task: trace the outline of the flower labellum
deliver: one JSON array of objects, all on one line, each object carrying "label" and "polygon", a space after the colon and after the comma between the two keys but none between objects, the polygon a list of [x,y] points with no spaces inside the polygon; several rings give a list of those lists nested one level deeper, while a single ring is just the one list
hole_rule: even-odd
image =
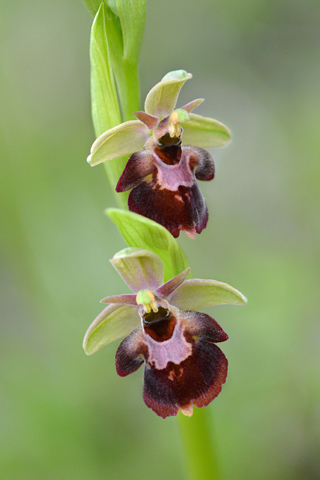
[{"label": "flower labellum", "polygon": [[193,412],[193,406],[200,407],[206,406],[219,394],[226,379],[228,362],[225,356],[216,344],[227,340],[228,336],[213,318],[195,310],[207,306],[225,304],[246,304],[246,299],[239,291],[224,283],[211,280],[187,279],[190,272],[188,268],[175,277],[163,284],[163,265],[159,257],[150,251],[136,248],[127,248],[117,254],[111,259],[111,263],[134,293],[107,297],[101,301],[109,304],[90,326],[85,336],[83,345],[86,353],[91,354],[117,338],[126,336],[118,348],[115,361],[117,373],[121,376],[125,376],[136,371],[143,363],[145,364],[143,397],[146,405],[163,418],[174,415],[180,410],[184,414],[190,416]]},{"label": "flower labellum", "polygon": [[178,237],[181,229],[192,239],[206,227],[208,219],[208,210],[196,180],[208,181],[214,178],[215,171],[213,159],[205,148],[223,146],[230,140],[230,132],[226,126],[216,120],[191,113],[195,108],[202,103],[203,99],[197,99],[188,103],[181,108],[175,108],[177,99],[182,86],[192,75],[182,70],[169,72],[146,96],[145,111],[135,113],[137,120],[126,122],[109,130],[98,137],[92,146],[88,164],[93,165],[128,154],[131,155],[116,187],[117,193],[131,190],[128,200],[129,210],[145,216],[159,223],[169,230],[174,237]]}]

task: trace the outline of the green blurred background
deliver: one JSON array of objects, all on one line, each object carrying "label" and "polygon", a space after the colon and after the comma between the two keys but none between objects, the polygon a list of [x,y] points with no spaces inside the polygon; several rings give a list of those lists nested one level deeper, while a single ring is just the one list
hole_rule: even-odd
[{"label": "green blurred background", "polygon": [[[149,1],[141,62],[141,97],[168,71],[183,68],[194,74],[181,93],[179,105],[199,96],[207,99],[197,113],[215,117],[230,126],[234,138],[228,147],[212,152],[216,161],[217,179],[202,186],[210,212],[209,226],[194,242],[181,235],[180,242],[190,260],[195,277],[223,280],[240,289],[250,300],[246,307],[223,306],[208,310],[229,334],[230,340],[222,346],[230,362],[229,378],[220,396],[208,408],[224,480],[264,480],[275,479],[310,480],[320,479],[319,283],[320,183],[320,10],[318,1],[279,0]],[[112,223],[102,214],[105,207],[116,205],[102,166],[90,169],[85,160],[94,137],[90,114],[88,47],[91,18],[80,0],[47,2],[34,0],[0,0],[1,67],[0,116],[1,154],[1,324],[0,469],[3,480],[111,480],[184,479],[183,455],[175,419],[160,420],[142,401],[142,370],[124,379],[117,376],[114,367],[115,344],[88,358],[80,346],[87,327],[102,308],[98,301],[104,296],[124,292],[124,285],[107,260],[125,245]]]}]

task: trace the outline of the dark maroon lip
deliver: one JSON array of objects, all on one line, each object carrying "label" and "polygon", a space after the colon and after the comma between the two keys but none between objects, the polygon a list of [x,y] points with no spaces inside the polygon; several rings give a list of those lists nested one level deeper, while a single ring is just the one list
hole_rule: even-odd
[{"label": "dark maroon lip", "polygon": [[213,180],[215,171],[214,163],[209,153],[204,149],[187,145],[182,145],[180,139],[171,137],[167,132],[159,141],[131,155],[119,180],[116,187],[117,192],[131,190],[128,200],[129,210],[151,219],[163,226],[175,237],[179,236],[181,230],[186,232],[189,236],[194,237],[196,233],[200,234],[207,224],[208,218],[208,212],[206,204],[197,183],[197,179],[203,181]]},{"label": "dark maroon lip", "polygon": [[[146,315],[148,326],[138,328],[122,341],[116,353],[116,365],[117,373],[121,376],[125,376],[137,370],[145,362],[143,398],[146,404],[158,415],[164,418],[177,414],[179,409],[189,410],[193,405],[200,407],[208,405],[220,392],[227,375],[227,358],[215,343],[225,341],[228,337],[221,327],[208,314],[192,311],[179,311],[174,316],[170,311],[160,307],[158,312]],[[167,359],[163,362],[164,354]]]}]

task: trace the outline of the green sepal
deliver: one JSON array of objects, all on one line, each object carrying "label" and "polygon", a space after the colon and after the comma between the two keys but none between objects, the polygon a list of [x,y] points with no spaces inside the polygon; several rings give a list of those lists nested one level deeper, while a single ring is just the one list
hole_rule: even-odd
[{"label": "green sepal", "polygon": [[217,147],[221,147],[228,143],[231,137],[231,132],[225,125],[217,120],[191,113],[190,114],[190,119],[185,123],[181,123],[183,130],[182,140],[184,144],[205,148]]},{"label": "green sepal", "polygon": [[91,355],[113,341],[123,337],[127,335],[140,325],[140,318],[138,314],[137,307],[131,305],[111,304],[106,307],[95,319],[86,332],[83,343],[83,347],[87,355]]},{"label": "green sepal", "polygon": [[132,120],[120,124],[106,131],[97,138],[93,144],[90,151],[91,152],[87,159],[88,163],[92,166],[126,155],[132,154],[132,153],[142,149],[150,134],[148,129],[140,120]]},{"label": "green sepal", "polygon": [[118,209],[111,208],[106,210],[105,212],[118,228],[122,236],[128,245],[145,249],[150,250],[160,257],[164,266],[164,281],[167,281],[189,267],[188,261],[184,253],[175,238],[169,233],[167,229],[150,219],[132,212]]},{"label": "green sepal", "polygon": [[204,307],[227,304],[236,305],[243,305],[247,303],[246,297],[240,292],[231,286],[225,283],[213,280],[188,279],[181,286],[177,288],[169,298],[169,302],[181,309],[186,310],[197,310]]},{"label": "green sepal", "polygon": [[146,249],[130,247],[122,250],[113,256],[110,260],[112,265],[132,291],[137,292],[147,288],[155,291],[159,286],[163,284],[164,278],[164,273],[163,264],[160,258],[151,251]]},{"label": "green sepal", "polygon": [[147,95],[145,102],[145,112],[149,114],[157,117],[160,119],[164,118],[172,113],[175,107],[180,90],[186,81],[192,77],[192,75],[183,70],[171,71],[163,77],[161,81],[152,88]]}]

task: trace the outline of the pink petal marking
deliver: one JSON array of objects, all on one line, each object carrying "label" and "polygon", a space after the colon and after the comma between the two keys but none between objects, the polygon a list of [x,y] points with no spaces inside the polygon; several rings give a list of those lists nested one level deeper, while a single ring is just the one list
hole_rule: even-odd
[{"label": "pink petal marking", "polygon": [[180,322],[177,322],[172,337],[162,342],[158,342],[149,335],[145,334],[145,339],[149,349],[149,354],[148,363],[155,368],[160,370],[165,368],[170,361],[178,365],[184,360],[190,356],[192,352],[192,345],[188,342],[186,340],[183,334],[183,328]]},{"label": "pink petal marking", "polygon": [[200,98],[192,101],[183,106],[182,109],[186,110],[186,111],[190,112],[196,108],[198,106],[205,100],[201,98]]}]

